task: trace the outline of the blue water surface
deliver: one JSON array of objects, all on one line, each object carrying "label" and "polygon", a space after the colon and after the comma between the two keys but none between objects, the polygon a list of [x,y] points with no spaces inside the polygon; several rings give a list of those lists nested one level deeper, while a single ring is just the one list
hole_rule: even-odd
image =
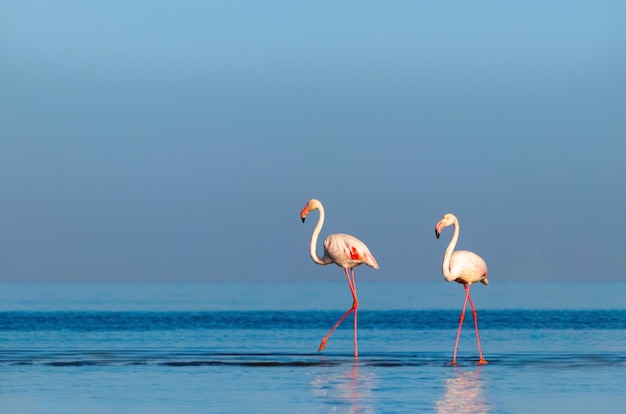
[{"label": "blue water surface", "polygon": [[466,315],[456,367],[450,364],[464,293],[463,289],[455,283],[359,283],[359,359],[352,357],[352,317],[348,318],[331,337],[324,352],[316,352],[321,338],[352,303],[348,287],[343,283],[153,284],[0,284],[0,413],[267,413],[413,413],[622,412],[626,404],[626,308],[620,295],[626,283],[507,283],[472,287],[472,296],[477,307],[482,345],[488,365],[477,366],[478,353],[471,312]]}]

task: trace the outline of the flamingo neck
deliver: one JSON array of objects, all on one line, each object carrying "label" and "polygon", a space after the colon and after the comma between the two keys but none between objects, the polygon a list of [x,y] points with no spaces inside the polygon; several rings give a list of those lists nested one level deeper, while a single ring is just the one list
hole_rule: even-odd
[{"label": "flamingo neck", "polygon": [[319,213],[319,217],[316,225],[313,231],[310,242],[310,255],[313,261],[318,264],[323,265],[329,264],[330,262],[325,261],[318,256],[316,252],[316,246],[319,234],[321,231],[324,221],[325,216],[323,206],[319,205],[318,209]]},{"label": "flamingo neck", "polygon": [[458,240],[460,231],[458,221],[453,222],[454,230],[452,238],[445,252],[442,265],[442,270],[444,277],[447,281],[452,281],[456,279],[456,276],[451,275],[450,268],[450,261]]}]

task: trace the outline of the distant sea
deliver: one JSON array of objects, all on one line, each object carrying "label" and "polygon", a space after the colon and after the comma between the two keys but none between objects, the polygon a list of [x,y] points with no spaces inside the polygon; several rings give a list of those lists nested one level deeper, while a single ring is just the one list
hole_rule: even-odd
[{"label": "distant sea", "polygon": [[352,356],[352,318],[348,318],[330,339],[325,352],[316,352],[321,338],[352,303],[346,282],[325,283],[0,283],[0,413],[95,413],[532,413],[624,413],[626,405],[626,283],[498,283],[494,280],[489,286],[477,285],[470,289],[477,309],[484,356],[490,364],[476,366],[478,355],[471,312],[466,315],[456,366],[450,365],[464,293],[460,284],[443,282],[413,283],[358,282],[359,306],[359,359]]}]

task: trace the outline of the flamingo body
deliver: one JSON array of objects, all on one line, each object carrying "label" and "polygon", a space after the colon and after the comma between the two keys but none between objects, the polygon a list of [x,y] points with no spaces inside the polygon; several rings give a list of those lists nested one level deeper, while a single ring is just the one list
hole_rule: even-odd
[{"label": "flamingo body", "polygon": [[372,268],[379,269],[378,264],[366,245],[354,236],[347,234],[340,233],[338,234],[332,234],[326,237],[324,241],[324,258],[321,260],[327,260],[343,268],[353,268],[365,263]]},{"label": "flamingo body", "polygon": [[306,217],[311,211],[318,210],[319,215],[318,221],[312,233],[310,244],[310,256],[315,263],[322,265],[335,264],[343,268],[353,297],[353,305],[336,323],[322,340],[320,345],[317,351],[322,351],[326,346],[327,340],[334,331],[350,313],[354,313],[354,357],[358,358],[357,333],[357,313],[358,303],[354,273],[354,268],[362,264],[378,269],[378,263],[365,244],[355,237],[347,234],[340,233],[328,235],[324,241],[324,255],[320,258],[316,252],[316,246],[318,237],[324,222],[324,210],[321,202],[316,199],[311,199],[301,211],[301,218],[304,223]]},{"label": "flamingo body", "polygon": [[449,266],[449,274],[454,278],[447,281],[455,281],[462,284],[470,284],[479,282],[488,285],[487,272],[487,266],[484,260],[479,256],[471,251],[459,250],[452,253]]},{"label": "flamingo body", "polygon": [[467,302],[469,301],[472,311],[478,347],[480,358],[478,362],[479,366],[487,363],[483,356],[478,329],[477,313],[470,295],[470,288],[471,284],[479,282],[488,285],[487,273],[488,273],[486,262],[478,255],[472,252],[464,250],[454,251],[459,237],[459,225],[457,217],[452,214],[448,213],[436,224],[435,229],[436,238],[439,238],[441,232],[445,227],[454,226],[454,233],[444,255],[442,266],[442,272],[445,279],[449,282],[454,281],[463,284],[466,293],[463,308],[460,319],[455,346],[452,364],[456,364],[456,358],[461,329],[464,319]]}]

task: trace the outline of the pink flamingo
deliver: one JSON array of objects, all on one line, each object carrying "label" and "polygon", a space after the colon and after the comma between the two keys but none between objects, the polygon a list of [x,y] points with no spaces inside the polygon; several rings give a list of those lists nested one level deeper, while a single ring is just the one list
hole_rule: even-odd
[{"label": "pink flamingo", "polygon": [[479,256],[472,252],[463,250],[453,251],[456,245],[459,237],[459,223],[457,217],[449,213],[444,215],[442,219],[435,225],[435,234],[438,239],[443,228],[454,225],[454,232],[451,241],[447,248],[443,259],[442,270],[444,277],[448,282],[453,281],[463,284],[466,294],[457,334],[452,364],[456,365],[456,358],[461,330],[468,300],[472,310],[480,358],[477,364],[482,365],[489,363],[483,357],[480,340],[478,327],[477,314],[472,300],[470,294],[470,284],[480,282],[488,286],[487,271],[487,266],[484,260]]},{"label": "pink flamingo", "polygon": [[330,234],[324,241],[324,254],[322,258],[318,257],[316,251],[316,245],[318,237],[324,222],[324,210],[321,202],[316,199],[310,199],[301,212],[301,218],[303,223],[308,213],[315,210],[319,210],[319,216],[318,221],[313,231],[310,243],[310,255],[314,262],[320,265],[327,265],[333,263],[343,268],[353,297],[353,302],[352,306],[337,322],[321,341],[318,352],[322,351],[326,346],[328,338],[350,313],[354,312],[354,357],[358,358],[357,335],[357,313],[358,303],[354,273],[354,267],[365,264],[378,270],[378,265],[375,259],[365,244],[353,236],[346,234]]}]

